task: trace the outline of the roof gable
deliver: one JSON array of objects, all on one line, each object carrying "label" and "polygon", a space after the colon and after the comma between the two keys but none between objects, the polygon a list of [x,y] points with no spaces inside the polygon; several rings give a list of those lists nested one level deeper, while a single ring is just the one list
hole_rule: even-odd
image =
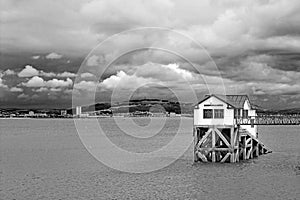
[{"label": "roof gable", "polygon": [[200,104],[207,100],[208,99],[212,97],[214,97],[222,101],[235,108],[244,108],[244,104],[247,99],[251,108],[251,104],[247,95],[218,95],[212,94],[210,95],[206,95],[204,99],[203,99],[197,104]]}]

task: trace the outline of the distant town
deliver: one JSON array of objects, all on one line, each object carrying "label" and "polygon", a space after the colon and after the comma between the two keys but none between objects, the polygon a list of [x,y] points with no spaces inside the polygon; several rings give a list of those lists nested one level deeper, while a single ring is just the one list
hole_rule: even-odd
[{"label": "distant town", "polygon": [[149,116],[154,117],[163,117],[188,116],[192,116],[192,103],[181,103],[172,101],[156,99],[141,99],[139,100],[131,100],[128,102],[117,103],[113,105],[109,103],[98,103],[93,105],[83,106],[77,106],[73,108],[61,109],[0,109],[0,118],[87,118],[110,117],[114,116],[133,117]]},{"label": "distant town", "polygon": [[[0,109],[0,118],[90,118],[113,117],[113,116],[120,117],[174,117],[183,116],[192,117],[193,111],[193,103],[180,103],[176,101],[163,100],[157,99],[139,99],[137,100],[131,100],[128,102],[124,102],[116,103],[112,105],[109,103],[98,103],[93,105],[81,106],[77,106],[73,108],[59,109],[26,109],[6,108]],[[256,107],[257,113],[260,115],[268,114],[267,115],[295,114],[300,115],[300,108],[289,109],[283,110],[269,110]]]}]

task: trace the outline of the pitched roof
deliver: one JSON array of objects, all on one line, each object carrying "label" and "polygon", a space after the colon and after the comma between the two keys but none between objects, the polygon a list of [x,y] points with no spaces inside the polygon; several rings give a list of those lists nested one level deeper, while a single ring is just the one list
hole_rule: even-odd
[{"label": "pitched roof", "polygon": [[213,94],[209,95],[206,95],[204,99],[201,100],[198,104],[202,103],[203,102],[213,96],[222,101],[230,105],[235,108],[242,108],[244,107],[244,103],[247,99],[248,100],[250,104],[250,101],[247,95],[220,95]]}]

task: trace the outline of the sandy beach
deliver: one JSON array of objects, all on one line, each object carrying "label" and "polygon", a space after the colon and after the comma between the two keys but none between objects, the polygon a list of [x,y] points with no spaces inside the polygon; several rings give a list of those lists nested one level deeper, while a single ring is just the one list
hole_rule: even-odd
[{"label": "sandy beach", "polygon": [[[0,193],[1,199],[129,199],[273,199],[300,199],[300,163],[299,158],[300,148],[298,143],[300,139],[299,126],[293,126],[285,127],[281,126],[259,127],[259,136],[262,141],[273,150],[273,153],[245,162],[233,164],[193,164],[191,147],[174,163],[169,166],[154,172],[138,174],[126,173],[109,168],[90,155],[81,142],[78,136],[72,119],[14,119],[12,120],[0,120],[1,139],[0,143],[1,155],[0,159],[1,167],[0,173],[1,177]],[[162,129],[162,134],[156,138],[157,144],[161,145],[172,137],[172,126]],[[116,144],[122,144],[125,139],[116,132],[117,137],[112,137]],[[101,119],[105,124],[109,124],[111,119]],[[186,137],[191,137],[192,133],[187,130]],[[150,146],[156,144],[154,139]]]}]

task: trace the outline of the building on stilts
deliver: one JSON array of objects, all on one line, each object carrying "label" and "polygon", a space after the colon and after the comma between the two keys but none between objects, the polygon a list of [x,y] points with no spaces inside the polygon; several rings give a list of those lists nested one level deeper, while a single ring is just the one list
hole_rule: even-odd
[{"label": "building on stilts", "polygon": [[[205,98],[195,105],[194,112],[194,126],[193,130],[194,140],[194,161],[209,162],[238,162],[241,160],[246,160],[271,152],[265,145],[258,140],[258,131],[256,122],[257,118],[256,110],[253,107],[247,95],[217,95],[213,94],[211,95],[206,95]],[[240,123],[245,122],[246,119],[247,123]]]}]

